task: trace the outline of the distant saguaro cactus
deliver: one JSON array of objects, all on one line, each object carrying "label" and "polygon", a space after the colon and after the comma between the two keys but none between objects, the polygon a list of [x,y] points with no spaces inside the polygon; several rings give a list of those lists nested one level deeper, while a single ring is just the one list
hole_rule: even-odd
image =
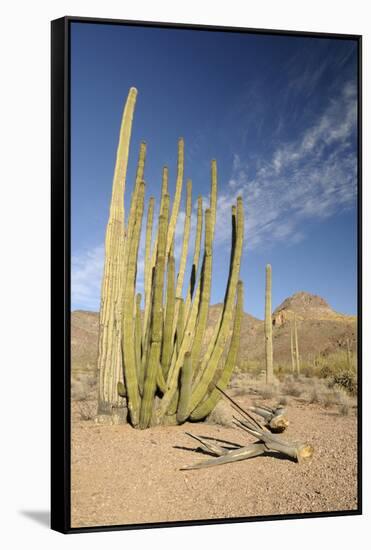
[{"label": "distant saguaro cactus", "polygon": [[272,303],[271,299],[272,279],[272,271],[271,266],[269,263],[266,267],[266,279],[265,302],[265,346],[266,368],[266,382],[271,384],[274,380],[273,363],[273,353],[272,330]]},{"label": "distant saguaro cactus", "polygon": [[294,315],[294,332],[295,350],[296,370],[296,375],[298,376],[300,373],[300,358],[298,342],[297,323],[296,319],[296,315]]},{"label": "distant saguaro cactus", "polygon": [[[102,289],[98,367],[99,371],[99,397],[97,421],[123,422],[125,401],[131,424],[142,429],[160,423],[181,423],[190,418],[196,420],[205,418],[213,409],[219,397],[215,386],[226,388],[236,363],[243,307],[243,286],[239,278],[244,232],[244,211],[241,197],[232,207],[231,226],[232,237],[229,275],[223,307],[213,333],[206,347],[204,340],[211,294],[213,247],[217,209],[217,167],[215,159],[211,163],[210,206],[203,212],[201,196],[198,198],[196,231],[190,277],[183,296],[183,288],[189,247],[192,207],[192,182],[187,180],[183,236],[177,276],[175,270],[175,231],[180,209],[184,171],[184,139],[178,141],[178,161],[175,194],[172,207],[169,192],[167,167],[163,169],[160,207],[156,234],[153,239],[154,197],[149,200],[145,233],[144,272],[144,311],[141,315],[141,295],[137,291],[139,247],[145,206],[144,164],[146,152],[145,144],[141,145],[135,182],[128,219],[125,226],[123,209],[126,171],[132,119],[137,92],[133,87],[129,93],[123,116],[112,195],[111,212],[107,228],[105,266]],[[201,246],[203,230],[204,234],[203,252]]]},{"label": "distant saguaro cactus", "polygon": [[290,345],[291,357],[292,369],[292,373],[295,374],[296,370],[296,360],[295,356],[294,339],[294,335],[293,330],[292,323],[290,323]]}]

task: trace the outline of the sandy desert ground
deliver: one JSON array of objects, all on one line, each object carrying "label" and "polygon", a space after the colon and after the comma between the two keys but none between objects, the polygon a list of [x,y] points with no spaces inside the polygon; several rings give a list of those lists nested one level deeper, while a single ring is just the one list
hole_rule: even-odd
[{"label": "sandy desert ground", "polygon": [[[188,432],[243,444],[254,440],[237,428],[201,423],[170,427],[157,427],[142,431],[134,429],[128,425],[104,426],[80,419],[76,403],[73,403],[72,450],[72,527],[78,527],[209,519],[249,517],[265,515],[352,510],[357,509],[357,421],[355,408],[346,416],[339,415],[337,408],[305,403],[299,399],[291,398],[288,407],[289,427],[283,435],[288,440],[308,441],[316,449],[312,458],[299,464],[281,457],[271,455],[201,470],[181,471],[181,467],[206,458],[205,454],[195,450],[198,444],[184,433]],[[236,398],[241,405],[251,404],[251,399],[245,395]]]}]

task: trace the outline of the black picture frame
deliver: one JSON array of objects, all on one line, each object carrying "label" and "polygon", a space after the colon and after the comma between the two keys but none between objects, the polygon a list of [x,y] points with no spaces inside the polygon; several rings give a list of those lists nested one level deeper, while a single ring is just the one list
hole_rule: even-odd
[{"label": "black picture frame", "polygon": [[[354,515],[362,515],[362,36],[342,34],[198,25],[66,16],[51,22],[51,226],[52,230],[51,237],[51,528],[62,533],[73,533],[197,525],[290,519]],[[358,322],[357,326],[358,346],[357,350],[358,370],[358,507],[354,510],[264,516],[184,521],[75,528],[71,528],[71,472],[70,468],[71,456],[70,439],[71,435],[70,388],[71,364],[70,342],[71,338],[70,311],[71,282],[70,209],[70,28],[71,22],[148,27],[216,31],[276,35],[320,37],[356,41],[358,50],[358,200],[357,206],[358,226],[357,268],[358,275]]]}]

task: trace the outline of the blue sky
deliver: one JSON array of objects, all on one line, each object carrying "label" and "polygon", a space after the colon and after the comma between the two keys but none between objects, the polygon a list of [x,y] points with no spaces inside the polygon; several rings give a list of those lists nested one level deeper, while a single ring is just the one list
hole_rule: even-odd
[{"label": "blue sky", "polygon": [[[265,263],[272,263],[273,281],[273,308],[294,292],[303,290],[321,295],[339,312],[356,314],[357,276],[356,270],[357,122],[357,48],[355,41],[304,37],[263,35],[73,23],[71,35],[71,205],[72,229],[72,309],[98,310],[104,250],[103,244],[108,215],[117,142],[123,106],[130,86],[135,86],[139,91],[134,119],[124,208],[128,210],[140,141],[147,141],[147,158],[145,170],[146,196],[159,197],[162,167],[169,166],[170,192],[175,188],[177,141],[181,135],[185,141],[185,178],[193,179],[193,204],[200,193],[208,201],[211,159],[216,157],[218,164],[218,205],[214,252],[212,303],[222,301],[227,278],[230,238],[230,208],[238,195],[243,195],[246,221],[245,246],[241,274],[245,284],[245,310],[259,318],[264,314]],[[177,230],[177,245],[179,249],[183,218],[181,214]],[[140,268],[137,288],[143,283]]]}]

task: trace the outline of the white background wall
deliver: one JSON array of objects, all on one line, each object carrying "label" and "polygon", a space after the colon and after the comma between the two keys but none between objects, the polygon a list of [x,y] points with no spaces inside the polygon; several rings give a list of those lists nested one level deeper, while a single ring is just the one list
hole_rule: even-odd
[{"label": "white background wall", "polygon": [[[90,0],[14,1],[2,4],[1,19],[0,110],[1,147],[0,252],[0,406],[2,411],[0,429],[0,501],[0,543],[5,549],[20,548],[25,544],[34,548],[98,548],[112,544],[175,548],[198,547],[202,544],[217,549],[239,544],[247,548],[260,543],[286,549],[322,548],[326,544],[342,549],[354,548],[370,527],[370,401],[370,291],[367,279],[370,275],[370,220],[365,217],[364,232],[364,413],[365,433],[364,516],[210,526],[63,536],[50,530],[23,512],[47,512],[49,505],[49,217],[50,31],[49,20],[67,15],[210,24],[265,28],[364,34],[364,122],[369,121],[370,71],[370,17],[365,0],[310,1],[270,0],[252,2],[233,0],[226,2],[191,0],[180,2],[165,0],[127,2]],[[370,124],[364,134],[364,207],[370,217],[369,163],[366,152],[370,150]]]}]

